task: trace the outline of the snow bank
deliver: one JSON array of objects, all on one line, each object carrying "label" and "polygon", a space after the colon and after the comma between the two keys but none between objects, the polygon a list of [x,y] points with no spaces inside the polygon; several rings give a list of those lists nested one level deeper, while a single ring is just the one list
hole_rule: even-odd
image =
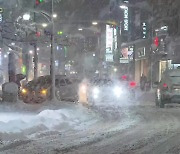
[{"label": "snow bank", "polygon": [[4,132],[8,133],[9,132],[14,133],[21,132],[26,129],[32,128],[34,129],[35,127],[44,126],[48,129],[51,129],[60,128],[62,124],[63,125],[65,124],[71,127],[75,125],[81,124],[85,122],[93,120],[95,115],[87,109],[86,109],[79,105],[74,105],[70,108],[65,108],[57,110],[45,110],[43,111],[38,114],[20,113],[14,112],[15,113],[7,112],[1,112],[0,115],[0,132]]}]

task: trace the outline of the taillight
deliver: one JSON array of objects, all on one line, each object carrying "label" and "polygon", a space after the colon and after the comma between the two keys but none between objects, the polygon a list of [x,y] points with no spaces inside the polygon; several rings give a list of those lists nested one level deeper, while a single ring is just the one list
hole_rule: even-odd
[{"label": "taillight", "polygon": [[131,85],[129,86],[133,88],[136,87],[136,82],[132,81],[132,83],[131,81],[129,85]]},{"label": "taillight", "polygon": [[125,75],[124,75],[120,78],[123,80],[127,80],[127,76]]},{"label": "taillight", "polygon": [[168,86],[165,82],[163,85],[164,88],[167,88]]},{"label": "taillight", "polygon": [[166,89],[167,91],[168,87],[168,86],[165,82],[163,85],[163,89]]}]

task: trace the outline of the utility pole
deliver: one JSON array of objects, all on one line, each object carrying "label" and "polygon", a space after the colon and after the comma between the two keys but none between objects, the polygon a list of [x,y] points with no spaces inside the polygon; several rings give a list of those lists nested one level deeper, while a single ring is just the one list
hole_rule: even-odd
[{"label": "utility pole", "polygon": [[[151,51],[150,56],[151,54],[150,63],[150,79],[151,77],[150,81],[151,79],[150,85],[151,91],[153,88],[153,51],[151,47]],[[152,21],[151,29],[152,27],[151,34],[151,38],[152,36],[151,40],[152,40],[151,44],[153,44],[154,30],[153,23]],[[151,16],[153,19],[154,7],[152,3],[152,5],[152,11]]]},{"label": "utility pole", "polygon": [[29,48],[28,39],[28,34],[26,30],[26,40],[25,47],[24,51],[25,49],[24,55],[25,53],[25,61],[24,62],[26,69],[25,76],[26,74],[26,80],[28,83],[29,75],[29,55],[28,46]]},{"label": "utility pole", "polygon": [[122,24],[120,21],[118,24],[117,40],[117,45],[118,53],[117,57],[118,55],[118,61],[117,61],[119,64],[119,68],[121,73],[121,61],[120,60],[121,52],[122,48],[121,50],[122,40],[122,36],[121,29],[122,31],[121,27],[122,29]]},{"label": "utility pole", "polygon": [[[34,61],[33,59],[34,65],[34,79],[36,80],[38,75],[37,71],[38,73],[38,59],[37,46],[37,42],[34,42],[33,46],[34,44]],[[36,14],[34,11],[34,24],[36,21]],[[36,4],[34,4],[34,8],[36,8]],[[36,31],[37,33],[37,27],[35,27]]]},{"label": "utility pole", "polygon": [[33,59],[34,63],[34,78],[36,81],[38,74],[37,75],[38,68],[38,58],[37,49],[37,45],[35,41],[34,46],[34,61]]},{"label": "utility pole", "polygon": [[55,64],[54,49],[54,22],[53,18],[54,8],[54,0],[52,0],[52,11],[51,18],[52,26],[51,41],[51,51],[50,64],[51,62],[50,69],[50,73],[52,82],[51,89],[51,100],[54,100],[55,98]]}]

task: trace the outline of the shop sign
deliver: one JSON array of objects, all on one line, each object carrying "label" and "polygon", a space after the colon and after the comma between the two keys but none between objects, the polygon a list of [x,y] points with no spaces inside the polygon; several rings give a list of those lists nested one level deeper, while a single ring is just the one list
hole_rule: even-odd
[{"label": "shop sign", "polygon": [[110,25],[106,25],[106,54],[112,54],[113,53],[112,48],[113,50],[113,27],[112,29]]},{"label": "shop sign", "polygon": [[106,54],[105,59],[106,57],[106,62],[113,62],[113,58],[114,60],[113,55],[114,54]]},{"label": "shop sign", "polygon": [[121,54],[120,63],[128,63],[129,62],[128,57],[128,46],[127,48],[123,48],[121,51]]},{"label": "shop sign", "polygon": [[146,48],[144,47],[142,48],[140,48],[137,53],[138,53],[138,57],[140,58],[145,56]]},{"label": "shop sign", "polygon": [[128,56],[130,60],[133,60],[134,47],[134,45],[130,46],[128,48]]},{"label": "shop sign", "polygon": [[147,38],[147,24],[148,23],[144,22],[142,24],[142,38],[145,39]]},{"label": "shop sign", "polygon": [[[123,18],[124,22],[124,31],[129,31],[129,8],[127,7],[125,8],[124,9],[124,18],[123,16],[124,20]],[[128,0],[124,0],[124,3],[128,3],[129,1]]]}]

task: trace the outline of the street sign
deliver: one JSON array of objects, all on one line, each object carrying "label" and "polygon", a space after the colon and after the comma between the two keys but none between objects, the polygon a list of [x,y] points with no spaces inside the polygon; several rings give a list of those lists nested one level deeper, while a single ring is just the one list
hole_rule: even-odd
[{"label": "street sign", "polygon": [[146,48],[144,46],[143,48],[139,48],[138,51],[138,56],[139,58],[144,57],[146,52]]},{"label": "street sign", "polygon": [[0,13],[3,13],[3,8],[0,8]]},{"label": "street sign", "polygon": [[147,38],[147,24],[148,23],[144,22],[142,24],[142,38],[145,39]]},{"label": "street sign", "polygon": [[[123,9],[124,13],[123,19],[124,17],[123,22],[123,30],[125,31],[129,31],[129,8],[127,7]],[[124,3],[129,3],[129,0],[124,0]]]},{"label": "street sign", "polygon": [[106,62],[113,62],[113,58],[114,60],[113,56],[114,58],[113,54],[107,54],[105,55],[106,59]]},{"label": "street sign", "polygon": [[0,8],[0,23],[4,22],[3,21],[3,8]]}]

